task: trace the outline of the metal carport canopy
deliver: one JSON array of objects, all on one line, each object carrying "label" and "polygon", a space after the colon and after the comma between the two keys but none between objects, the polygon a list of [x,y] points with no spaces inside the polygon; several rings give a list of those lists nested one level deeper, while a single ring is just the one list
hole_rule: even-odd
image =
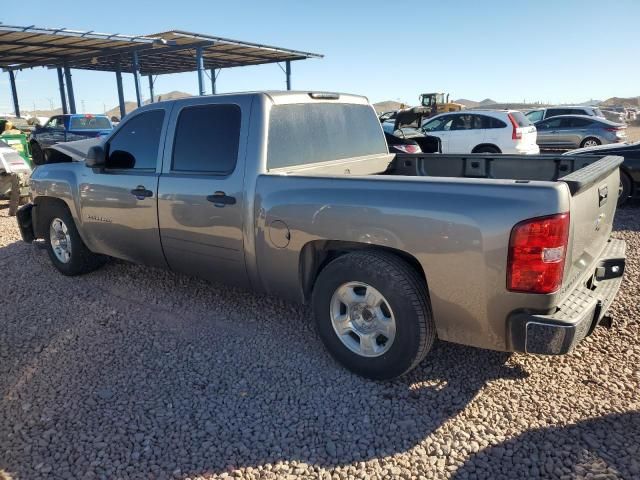
[{"label": "metal carport canopy", "polygon": [[224,68],[284,62],[287,86],[290,90],[291,61],[323,57],[318,54],[229,39],[208,35],[176,30],[147,35],[133,35],[113,34],[65,29],[14,26],[0,24],[0,67],[9,72],[16,113],[20,115],[13,71],[42,66],[58,69],[63,111],[66,111],[65,86],[69,99],[69,109],[75,113],[75,103],[71,81],[71,69],[78,69],[116,72],[122,115],[124,111],[121,72],[134,74],[138,106],[141,102],[140,75],[149,75],[149,89],[153,90],[153,76],[157,75],[193,71],[198,72],[199,94],[204,94],[204,69],[211,70],[212,93],[215,93],[216,70]]}]

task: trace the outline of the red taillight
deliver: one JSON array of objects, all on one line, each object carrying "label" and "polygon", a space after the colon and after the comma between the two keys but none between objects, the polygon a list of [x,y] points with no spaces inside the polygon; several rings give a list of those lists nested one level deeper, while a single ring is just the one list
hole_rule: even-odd
[{"label": "red taillight", "polygon": [[518,223],[511,231],[507,269],[507,289],[511,291],[543,294],[552,293],[559,289],[562,283],[570,221],[569,212],[550,216],[535,218]]},{"label": "red taillight", "polygon": [[627,127],[611,127],[609,128],[605,128],[606,131],[615,132],[617,132],[625,129]]},{"label": "red taillight", "polygon": [[405,153],[421,153],[421,148],[417,145],[412,145],[408,144],[410,145],[394,145],[394,148],[400,150]]},{"label": "red taillight", "polygon": [[509,112],[508,117],[513,127],[512,132],[512,138],[513,140],[517,140],[522,139],[522,134],[518,129],[518,124],[514,117]]}]

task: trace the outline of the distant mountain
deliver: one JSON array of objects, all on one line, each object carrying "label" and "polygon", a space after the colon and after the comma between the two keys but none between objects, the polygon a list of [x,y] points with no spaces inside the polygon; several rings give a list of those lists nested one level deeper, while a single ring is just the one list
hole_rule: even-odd
[{"label": "distant mountain", "polygon": [[[191,97],[192,95],[188,93],[179,91],[172,91],[167,93],[153,96],[156,102]],[[119,106],[117,105],[105,113],[108,117],[120,117],[120,113]],[[125,104],[125,109],[126,113],[130,113],[137,108],[137,102],[127,101]],[[150,103],[148,99],[142,103],[146,104]]]},{"label": "distant mountain", "polygon": [[476,101],[462,98],[462,99],[453,100],[454,103],[458,103],[463,105],[467,108],[473,108],[486,107],[497,103],[494,99],[487,98],[481,101]]},{"label": "distant mountain", "polygon": [[398,109],[406,107],[406,105],[402,103],[395,101],[389,100],[375,103],[374,102],[373,106],[376,112],[380,114],[381,113],[398,110]]},{"label": "distant mountain", "polygon": [[457,99],[452,102],[457,103],[464,105],[467,108],[475,108],[479,106],[480,102],[475,101],[466,99]]},{"label": "distant mountain", "polygon": [[620,97],[612,97],[599,103],[599,106],[603,107],[612,106],[635,107],[640,107],[640,96],[636,97],[626,97],[628,98]]}]

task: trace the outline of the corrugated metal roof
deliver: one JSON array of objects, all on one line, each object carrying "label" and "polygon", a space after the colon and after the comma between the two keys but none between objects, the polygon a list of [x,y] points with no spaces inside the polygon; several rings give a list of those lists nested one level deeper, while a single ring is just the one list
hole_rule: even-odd
[{"label": "corrugated metal roof", "polygon": [[154,75],[192,71],[196,70],[195,48],[202,48],[205,69],[222,68],[316,58],[322,58],[322,55],[178,30],[140,36],[136,35],[113,34],[65,29],[42,28],[33,26],[23,27],[0,24],[0,69],[22,69],[43,66],[53,67],[67,65],[72,68],[103,71],[116,71],[119,62],[122,72],[132,72],[132,53],[137,51],[141,75]]}]

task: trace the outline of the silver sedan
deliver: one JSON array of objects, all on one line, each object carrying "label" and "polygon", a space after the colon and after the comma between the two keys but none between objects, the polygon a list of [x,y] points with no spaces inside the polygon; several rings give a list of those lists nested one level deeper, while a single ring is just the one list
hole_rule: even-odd
[{"label": "silver sedan", "polygon": [[626,137],[626,125],[612,122],[603,118],[581,115],[562,115],[549,118],[535,124],[537,131],[537,143],[541,148],[552,149],[568,149],[588,147],[625,141]]}]

